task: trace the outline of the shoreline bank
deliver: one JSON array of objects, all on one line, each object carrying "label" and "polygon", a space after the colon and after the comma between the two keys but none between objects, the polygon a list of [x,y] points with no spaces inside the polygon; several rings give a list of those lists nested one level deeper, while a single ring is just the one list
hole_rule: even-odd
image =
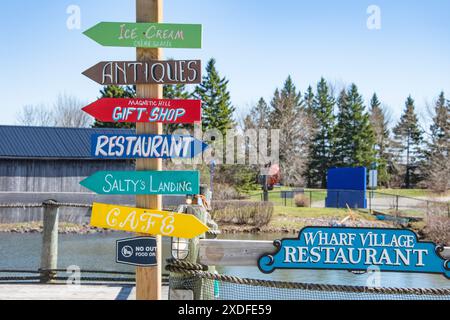
[{"label": "shoreline bank", "polygon": [[[333,218],[328,219],[322,218],[308,218],[300,219],[296,218],[296,223],[291,226],[284,225],[276,226],[270,224],[265,226],[256,226],[246,224],[242,225],[226,223],[219,223],[219,228],[221,232],[226,234],[243,233],[251,233],[255,234],[262,233],[280,233],[293,234],[298,233],[302,226],[330,226],[337,220]],[[112,230],[93,227],[87,224],[79,224],[60,222],[59,227],[59,234],[88,234],[103,233],[120,232]],[[0,233],[17,233],[21,234],[36,233],[42,233],[43,229],[42,223],[36,222],[23,222],[25,223],[0,224]],[[346,226],[353,227],[371,227],[388,228],[393,226],[384,222],[372,221],[360,221],[356,222],[353,221],[346,223]]]},{"label": "shoreline bank", "polygon": [[[245,224],[219,223],[219,229],[222,234],[253,234],[257,235],[268,234],[283,234],[287,236],[297,236],[299,232],[303,227],[310,226],[336,226],[337,218],[299,218],[297,217],[289,222],[281,221],[272,222],[264,226],[257,226]],[[58,233],[70,235],[84,235],[103,234],[120,233],[120,231],[92,227],[88,224],[79,224],[60,222]],[[7,234],[41,234],[43,230],[42,223],[36,222],[25,222],[27,223],[0,224],[0,233]],[[363,220],[351,221],[351,220],[340,226],[350,227],[371,228],[399,228],[394,224],[389,222],[373,220]],[[424,230],[424,226],[417,225],[408,227],[416,233],[421,241],[432,241],[436,243]],[[450,243],[445,244],[450,246]]]}]

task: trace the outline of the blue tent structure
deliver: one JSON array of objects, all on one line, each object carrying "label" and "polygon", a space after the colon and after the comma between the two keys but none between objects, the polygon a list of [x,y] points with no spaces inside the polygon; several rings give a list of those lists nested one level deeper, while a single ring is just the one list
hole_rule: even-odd
[{"label": "blue tent structure", "polygon": [[367,171],[365,167],[355,167],[353,168],[330,168],[327,173],[327,188],[326,207],[331,208],[346,208],[347,206],[351,208],[367,208],[367,199],[366,195],[367,183]]}]

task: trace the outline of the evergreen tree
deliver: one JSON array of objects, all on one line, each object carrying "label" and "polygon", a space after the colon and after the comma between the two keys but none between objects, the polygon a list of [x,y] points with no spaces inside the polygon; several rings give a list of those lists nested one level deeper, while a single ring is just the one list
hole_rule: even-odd
[{"label": "evergreen tree", "polygon": [[281,90],[277,89],[271,102],[271,111],[269,120],[271,128],[280,130],[279,152],[280,160],[280,165],[282,172],[284,183],[288,185],[298,185],[302,183],[302,174],[306,160],[307,146],[306,142],[308,138],[309,131],[307,127],[306,114],[303,107],[301,93],[297,91],[290,75],[285,82]]},{"label": "evergreen tree", "polygon": [[435,105],[434,112],[433,122],[430,128],[431,138],[428,145],[426,173],[426,178],[428,187],[438,192],[446,192],[450,186],[450,102],[446,101],[444,93],[442,91]]},{"label": "evergreen tree", "polygon": [[[188,92],[185,85],[183,84],[178,84],[176,85],[164,85],[163,90],[163,95],[165,99],[187,99],[191,98],[192,94]],[[175,130],[180,129],[186,129],[188,130],[193,128],[193,126],[188,124],[167,124],[165,125],[164,126],[164,131],[166,134],[170,134],[174,132]]]},{"label": "evergreen tree", "polygon": [[[312,86],[309,85],[303,98],[305,111],[309,124],[310,132],[311,132],[309,141],[308,142],[308,148],[310,154],[312,150],[312,141],[316,134],[318,129],[317,124],[314,118],[314,98],[315,98]],[[313,181],[317,182],[316,176],[313,173],[310,167],[311,162],[309,157],[305,172],[303,174],[306,180],[306,185],[310,187],[313,185]]]},{"label": "evergreen tree", "polygon": [[369,167],[374,160],[374,153],[375,135],[369,118],[369,114],[365,112],[365,108],[362,97],[359,93],[356,85],[352,84],[345,94],[341,93],[338,103],[339,111],[336,129],[336,161],[338,166],[348,166],[352,167],[361,166]]},{"label": "evergreen tree", "polygon": [[314,112],[314,94],[313,90],[311,86],[308,86],[307,90],[304,96],[304,101],[305,109],[308,115],[313,116]]},{"label": "evergreen tree", "polygon": [[419,171],[419,167],[422,160],[423,152],[422,148],[423,138],[423,131],[420,129],[417,116],[415,112],[415,103],[411,96],[409,96],[406,101],[404,111],[398,123],[393,130],[394,134],[395,144],[394,148],[396,152],[397,161],[405,168],[404,185],[406,188],[410,188],[419,182],[421,178]]},{"label": "evergreen tree", "polygon": [[[134,87],[128,86],[122,86],[108,85],[103,88],[100,92],[102,98],[136,98],[136,91]],[[135,123],[113,123],[103,122],[96,120],[93,126],[95,128],[135,128]]]},{"label": "evergreen tree", "polygon": [[244,130],[251,129],[267,129],[270,127],[269,120],[270,109],[269,106],[263,98],[260,98],[257,104],[251,109],[249,114],[246,117],[244,121]]},{"label": "evergreen tree", "polygon": [[389,170],[388,168],[392,162],[392,155],[388,151],[391,143],[390,138],[389,123],[386,111],[382,106],[375,92],[370,102],[370,121],[374,130],[375,136],[375,141],[376,161],[378,165],[378,183],[383,186],[388,187],[390,178]]},{"label": "evergreen tree", "polygon": [[346,136],[345,131],[345,123],[351,122],[351,113],[348,100],[347,92],[344,88],[340,93],[337,100],[337,105],[338,111],[337,122],[335,126],[335,138],[333,148],[334,153],[332,163],[333,161],[333,166],[343,166],[351,152],[351,138]]},{"label": "evergreen tree", "polygon": [[450,120],[449,116],[450,106],[450,102],[445,99],[444,92],[441,92],[435,106],[435,114],[433,118],[433,123],[430,128],[432,140],[433,144],[439,144],[440,141],[444,145],[450,142]]},{"label": "evergreen tree", "polygon": [[312,89],[308,90],[305,99],[307,108],[310,108],[313,135],[311,138],[311,144],[309,150],[309,160],[306,175],[308,182],[308,186],[312,187],[319,186],[326,189],[326,177],[327,169],[332,166],[334,138],[335,117],[334,112],[335,100],[327,83],[323,77],[317,85],[317,92],[315,96],[312,93]]},{"label": "evergreen tree", "polygon": [[203,117],[202,122],[203,126],[203,130],[216,129],[220,131],[225,137],[226,130],[234,127],[233,114],[235,109],[231,104],[230,94],[227,87],[228,85],[228,80],[221,78],[216,68],[216,63],[215,59],[211,59],[208,63],[206,69],[207,74],[204,77],[202,82],[195,90],[195,97],[203,101]]}]

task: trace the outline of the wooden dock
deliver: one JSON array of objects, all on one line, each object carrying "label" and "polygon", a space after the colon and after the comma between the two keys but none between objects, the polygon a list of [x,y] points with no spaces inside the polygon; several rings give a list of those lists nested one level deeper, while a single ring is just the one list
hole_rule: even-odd
[{"label": "wooden dock", "polygon": [[[79,286],[57,285],[25,284],[8,284],[4,285],[0,284],[0,300],[135,300],[136,296],[135,287],[128,285],[83,285]],[[162,296],[164,300],[168,300],[168,286],[162,286]]]}]

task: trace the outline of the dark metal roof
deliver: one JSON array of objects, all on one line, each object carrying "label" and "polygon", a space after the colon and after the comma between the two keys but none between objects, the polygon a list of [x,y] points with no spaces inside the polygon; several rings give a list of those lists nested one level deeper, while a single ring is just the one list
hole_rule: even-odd
[{"label": "dark metal roof", "polygon": [[133,134],[135,130],[125,129],[93,128],[66,128],[44,127],[8,126],[0,126],[0,158],[47,158],[70,159],[91,159],[91,134],[111,134],[116,133],[129,134]]}]

